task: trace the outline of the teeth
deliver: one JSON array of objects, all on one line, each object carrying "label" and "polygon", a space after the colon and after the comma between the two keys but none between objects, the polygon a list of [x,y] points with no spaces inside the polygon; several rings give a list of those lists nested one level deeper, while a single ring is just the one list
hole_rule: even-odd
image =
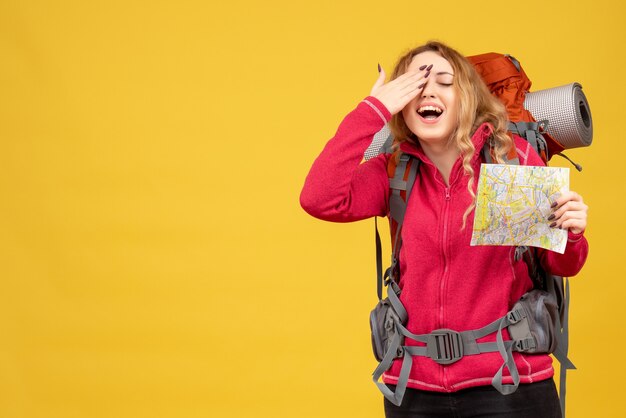
[{"label": "teeth", "polygon": [[430,106],[424,106],[420,107],[417,111],[420,113],[427,111],[434,111],[438,113],[442,113],[443,111],[443,110],[437,107],[428,105]]}]

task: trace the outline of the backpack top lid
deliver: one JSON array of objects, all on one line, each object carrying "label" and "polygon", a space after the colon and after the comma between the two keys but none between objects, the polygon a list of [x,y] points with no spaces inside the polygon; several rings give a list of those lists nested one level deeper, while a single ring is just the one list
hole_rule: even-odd
[{"label": "backpack top lid", "polygon": [[510,56],[496,53],[488,53],[479,55],[467,57],[487,85],[490,91],[504,103],[509,116],[510,121],[514,122],[534,120],[531,115],[523,106],[526,93],[530,90],[532,83],[517,61],[513,61]]},{"label": "backpack top lid", "polygon": [[[499,98],[505,106],[511,122],[537,122],[532,114],[523,106],[526,95],[532,84],[518,61],[513,56],[497,53],[487,53],[473,56],[466,57],[482,78],[493,95]],[[541,132],[548,145],[548,159],[553,155],[561,152],[564,148],[561,144],[545,132]]]}]

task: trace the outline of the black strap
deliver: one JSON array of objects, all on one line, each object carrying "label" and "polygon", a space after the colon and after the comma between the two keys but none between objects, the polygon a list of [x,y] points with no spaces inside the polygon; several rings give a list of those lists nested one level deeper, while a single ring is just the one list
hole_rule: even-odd
[{"label": "black strap", "polygon": [[377,295],[379,300],[382,300],[382,287],[383,283],[382,270],[382,248],[381,241],[377,225],[377,217],[375,217],[375,231],[376,253],[376,261],[377,283]]}]

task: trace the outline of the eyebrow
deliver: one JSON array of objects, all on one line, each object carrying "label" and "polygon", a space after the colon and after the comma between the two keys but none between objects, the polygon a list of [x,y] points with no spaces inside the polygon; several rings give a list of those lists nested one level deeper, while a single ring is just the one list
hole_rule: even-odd
[{"label": "eyebrow", "polygon": [[454,74],[447,72],[439,72],[435,74],[438,75],[442,75],[447,74],[453,76],[454,76]]}]

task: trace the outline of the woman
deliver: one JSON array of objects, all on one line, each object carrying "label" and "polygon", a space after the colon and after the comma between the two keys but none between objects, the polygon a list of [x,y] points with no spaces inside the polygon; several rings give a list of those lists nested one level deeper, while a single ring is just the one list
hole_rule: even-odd
[{"label": "woman", "polygon": [[[470,63],[458,52],[436,41],[408,51],[399,61],[388,83],[382,70],[371,92],[343,121],[311,168],[301,195],[301,205],[310,214],[321,219],[338,222],[354,221],[376,216],[387,216],[389,209],[389,181],[387,170],[390,154],[383,154],[361,164],[363,155],[374,135],[389,121],[396,147],[422,161],[407,208],[402,229],[402,245],[400,254],[401,300],[408,313],[407,329],[414,334],[424,334],[443,328],[461,331],[478,329],[501,317],[533,286],[525,263],[514,258],[515,246],[470,246],[475,202],[475,192],[483,145],[490,140],[498,162],[515,146],[522,165],[543,165],[542,160],[523,139],[506,135],[507,117],[504,107],[490,93]],[[502,364],[502,358],[497,352],[469,355],[452,364],[442,366],[428,357],[414,357],[406,394],[401,406],[397,407],[385,399],[385,409],[387,417],[455,416],[560,417],[561,413],[554,384],[551,358],[546,354],[525,354],[515,352],[514,357],[522,384],[513,395],[503,396],[490,386],[493,377]],[[568,230],[568,243],[564,254],[547,251],[541,252],[540,263],[547,272],[562,276],[573,276],[583,267],[588,248],[585,236],[587,206],[576,192],[566,192],[554,204],[551,226]],[[387,385],[397,384],[401,361],[397,360],[382,378]],[[495,341],[495,334],[481,341]],[[513,380],[505,374],[504,384]]]}]

